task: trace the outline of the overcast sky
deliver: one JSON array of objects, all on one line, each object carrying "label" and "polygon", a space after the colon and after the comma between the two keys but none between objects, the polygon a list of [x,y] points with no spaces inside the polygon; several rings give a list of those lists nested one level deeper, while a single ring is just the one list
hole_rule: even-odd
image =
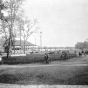
[{"label": "overcast sky", "polygon": [[[88,0],[27,0],[25,6],[25,14],[30,18],[28,19],[33,19],[37,18],[38,22],[39,23],[35,25],[41,28],[39,29],[42,30],[43,34],[42,32],[42,42],[43,46],[56,46],[60,47],[73,46],[78,42],[85,41],[88,37]],[[35,43],[35,39],[36,40],[36,44],[40,45],[39,40],[39,35],[33,34],[29,39],[30,42]]]}]

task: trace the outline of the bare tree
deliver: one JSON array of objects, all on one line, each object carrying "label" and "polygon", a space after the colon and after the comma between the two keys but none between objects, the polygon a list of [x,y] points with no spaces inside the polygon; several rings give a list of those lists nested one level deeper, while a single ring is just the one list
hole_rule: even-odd
[{"label": "bare tree", "polygon": [[[12,43],[13,45],[12,41],[14,40],[14,36],[15,36],[13,32],[14,32],[14,30],[15,24],[17,20],[16,19],[18,15],[19,14],[21,9],[20,8],[23,1],[24,0],[9,0],[5,2],[4,2],[7,8],[6,13],[7,11],[8,15],[6,18],[7,21],[4,20],[6,19],[3,19],[2,24],[2,31],[6,37],[6,41],[7,39],[7,34],[8,36],[8,42],[6,43],[9,43],[5,45],[8,45],[8,51],[10,51],[11,47],[12,49]],[[9,57],[9,52],[6,54],[8,54]]]},{"label": "bare tree", "polygon": [[[33,23],[31,20],[26,20],[29,18],[25,18],[23,19],[19,19],[19,31],[20,39],[21,41],[21,36],[24,40],[24,54],[25,52],[25,41],[27,41],[30,36],[38,30],[38,27],[37,27],[33,29],[33,28],[36,24],[37,23],[37,19],[34,19]],[[21,43],[21,42],[20,41],[20,43]]]},{"label": "bare tree", "polygon": [[[5,36],[6,40],[9,39],[8,41],[10,42],[7,42],[8,44],[7,43],[9,51],[11,50],[9,49],[11,49],[13,45],[11,44],[13,44],[13,40],[14,40],[16,36],[20,35],[20,39],[21,41],[21,36],[24,40],[24,54],[25,52],[25,41],[27,41],[30,35],[31,35],[35,32],[36,32],[38,28],[37,27],[34,31],[33,28],[37,22],[36,18],[34,21],[28,20],[27,19],[29,18],[21,19],[23,18],[21,14],[20,14],[22,11],[22,9],[20,9],[21,5],[23,1],[24,0],[7,0],[9,1],[5,2],[5,4],[7,8],[7,10],[6,10],[8,14],[8,16],[6,18],[7,21],[5,21],[3,20],[2,24],[2,28],[1,33],[3,30],[3,32],[6,37]],[[18,30],[17,31],[17,32],[14,31]],[[9,52],[7,53],[9,54]]]}]

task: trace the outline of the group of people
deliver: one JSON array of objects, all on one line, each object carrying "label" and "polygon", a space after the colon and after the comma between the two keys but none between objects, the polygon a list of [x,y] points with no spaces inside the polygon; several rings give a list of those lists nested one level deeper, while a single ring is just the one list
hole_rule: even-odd
[{"label": "group of people", "polygon": [[68,57],[67,52],[63,51],[60,58],[63,60],[67,59]]},{"label": "group of people", "polygon": [[86,55],[86,52],[84,51],[80,51],[79,53],[78,51],[78,56]]}]

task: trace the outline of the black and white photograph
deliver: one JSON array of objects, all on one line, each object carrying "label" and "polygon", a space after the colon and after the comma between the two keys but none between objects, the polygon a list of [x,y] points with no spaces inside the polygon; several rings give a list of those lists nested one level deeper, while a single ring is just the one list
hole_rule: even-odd
[{"label": "black and white photograph", "polygon": [[88,0],[0,0],[0,88],[88,88]]}]

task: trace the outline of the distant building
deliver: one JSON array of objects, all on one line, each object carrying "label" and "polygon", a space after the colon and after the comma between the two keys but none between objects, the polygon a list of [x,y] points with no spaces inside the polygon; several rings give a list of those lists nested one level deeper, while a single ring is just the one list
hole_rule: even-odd
[{"label": "distant building", "polygon": [[[17,49],[23,49],[24,47],[24,43],[25,45],[25,47],[26,49],[36,47],[34,46],[38,46],[27,41],[25,41],[25,44],[23,40],[22,39],[20,43],[20,40],[15,40],[14,48]],[[0,39],[0,48],[4,47],[3,46],[3,42],[4,43],[3,39]]]},{"label": "distant building", "polygon": [[20,43],[20,40],[15,40],[15,45],[14,43],[16,49],[16,47],[23,48],[24,48],[24,44],[25,46],[25,48],[30,48],[36,46],[38,46],[27,41],[25,41],[25,44],[23,40],[22,39]]}]

